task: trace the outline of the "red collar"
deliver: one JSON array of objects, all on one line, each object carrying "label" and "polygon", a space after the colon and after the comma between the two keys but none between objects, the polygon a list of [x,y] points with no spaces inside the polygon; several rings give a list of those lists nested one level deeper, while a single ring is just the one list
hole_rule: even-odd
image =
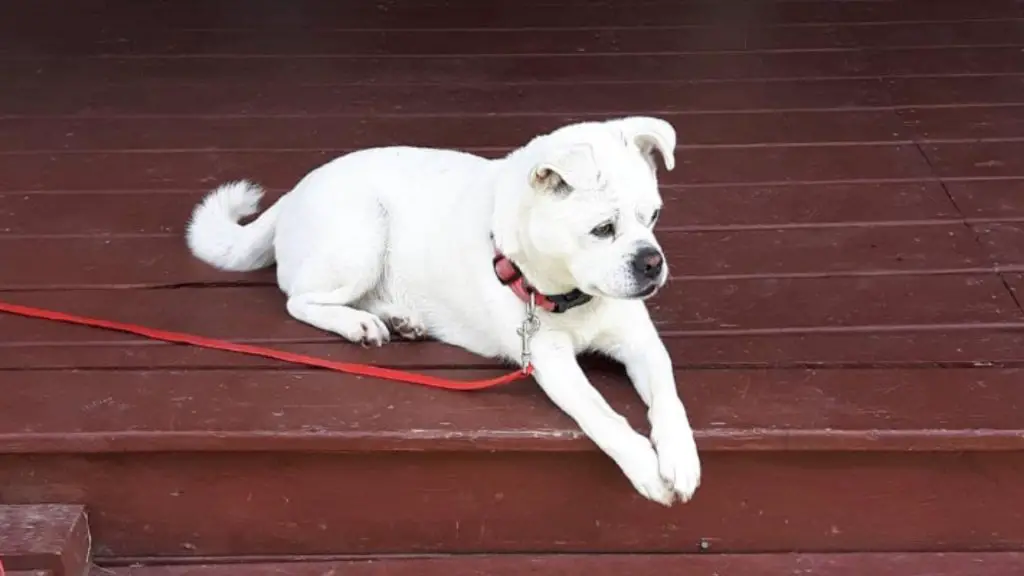
[{"label": "red collar", "polygon": [[493,265],[496,276],[502,284],[508,286],[517,297],[524,302],[529,302],[532,294],[537,307],[552,313],[561,313],[590,301],[592,297],[577,289],[562,294],[548,295],[538,292],[532,285],[528,283],[521,271],[514,263],[499,251],[495,249]]}]

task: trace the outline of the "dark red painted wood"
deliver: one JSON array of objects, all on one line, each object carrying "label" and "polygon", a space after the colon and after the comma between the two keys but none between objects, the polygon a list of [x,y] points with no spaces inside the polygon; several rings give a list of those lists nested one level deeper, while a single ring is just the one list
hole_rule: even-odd
[{"label": "dark red painted wood", "polygon": [[[903,80],[928,81],[921,75],[954,75],[944,81],[956,80],[955,75],[1017,74],[1024,72],[1024,64],[1014,64],[1018,48],[978,48],[979,54],[956,52],[964,63],[948,62],[950,52],[936,49],[876,53],[870,61],[859,51],[840,52],[726,53],[721,54],[526,56],[388,58],[272,57],[240,58],[148,58],[76,60],[0,60],[0,74],[13,79],[28,79],[13,85],[41,92],[94,82],[94,88],[85,92],[92,97],[79,105],[102,98],[104,94],[138,87],[152,92],[175,91],[218,83],[257,92],[257,86],[268,85],[332,88],[381,85],[407,86],[412,85],[448,86],[523,85],[535,88],[581,83],[603,85],[612,74],[616,83],[677,82],[725,83],[724,89],[753,80],[805,82],[807,78],[818,82],[867,81],[877,77],[914,76]],[[0,111],[42,114],[45,106],[55,107],[56,101],[25,101],[24,96],[8,95],[0,101]],[[139,78],[147,79],[141,88]]]},{"label": "dark red painted wood", "polygon": [[415,57],[343,56],[331,51],[302,58],[272,53],[254,57],[219,55],[210,51],[201,58],[171,57],[67,59],[22,59],[0,60],[0,73],[13,79],[29,79],[33,82],[73,82],[116,83],[137,82],[138,78],[194,83],[227,79],[304,84],[477,84],[606,82],[613,74],[616,82],[763,80],[810,78],[946,75],[1020,74],[1024,69],[1017,46],[982,48],[912,48],[866,51],[855,49],[820,51],[744,52],[651,54],[605,53],[487,55],[465,56],[437,56],[419,55]]},{"label": "dark red painted wood", "polygon": [[[628,97],[609,87],[617,84],[500,85],[462,84],[399,86],[341,85],[334,77],[319,77],[316,85],[293,85],[285,78],[203,80],[197,83],[147,79],[121,85],[87,83],[83,79],[28,83],[18,90],[0,92],[0,116],[38,115],[69,115],[96,117],[134,115],[247,116],[308,116],[343,115],[360,117],[425,115],[436,116],[612,114],[804,109],[830,109],[844,107],[881,107],[891,100],[881,79],[839,79],[694,83],[690,82],[628,83]],[[1005,85],[1009,93],[986,92],[978,86],[990,81],[983,77],[963,89],[976,91],[963,97],[968,101],[1018,102],[1013,77],[989,77]],[[928,89],[943,89],[945,83],[959,84],[960,78],[934,80]],[[286,66],[281,74],[288,74],[299,63]],[[940,97],[956,103],[955,94]],[[63,95],[72,90],[76,97],[71,100]]]},{"label": "dark red painted wood", "polygon": [[952,180],[947,179],[944,184],[950,196],[968,218],[985,219],[1024,219],[1024,203],[1020,202],[1020,192],[1024,186],[1024,176],[1017,178],[981,180],[975,179]]},{"label": "dark red painted wood", "polygon": [[616,2],[586,3],[570,2],[544,2],[543,21],[538,22],[536,12],[509,5],[459,1],[453,7],[440,3],[392,3],[383,8],[376,5],[356,3],[306,2],[287,8],[273,1],[253,5],[236,0],[180,3],[122,2],[101,4],[94,0],[72,8],[57,0],[49,0],[26,7],[9,8],[1,13],[30,18],[31,25],[18,26],[7,17],[0,20],[8,22],[0,31],[17,30],[28,31],[42,28],[47,16],[59,8],[66,11],[67,21],[82,25],[96,23],[113,29],[152,28],[233,28],[269,30],[286,27],[377,29],[382,28],[405,28],[428,29],[451,28],[608,27],[719,25],[754,22],[762,29],[782,24],[898,22],[1000,19],[1020,17],[1019,8],[1013,0],[979,0],[966,4],[958,0],[930,1],[924,14],[918,2],[823,2],[816,0],[773,2],[754,1],[735,3],[727,10],[719,7],[716,2],[641,3],[642,9]]},{"label": "dark red painted wood", "polygon": [[1020,104],[1024,90],[1024,76],[1018,75],[990,76],[891,78],[885,79],[884,83],[891,96],[891,104],[908,107],[995,104]]},{"label": "dark red painted wood", "polygon": [[1002,268],[1012,268],[1024,262],[1024,222],[1008,222],[1004,223],[988,223],[975,226],[979,241],[989,253],[991,259]]},{"label": "dark red painted wood", "polygon": [[[939,225],[959,222],[960,214],[938,182],[910,182],[900,183],[733,185],[691,187],[681,186],[663,187],[662,194],[666,207],[659,220],[658,230],[662,233],[674,230],[697,231],[816,228],[856,225]],[[18,192],[0,193],[0,228],[9,240],[20,235],[45,236],[60,235],[97,236],[181,234],[191,210],[209,190],[143,190],[59,193]],[[953,182],[947,184],[961,209],[976,220],[991,217],[1024,217],[1024,208],[1013,201],[1018,190],[1011,181],[992,182]],[[282,190],[270,190],[264,199],[265,206],[280,197]]]},{"label": "dark red painted wood", "polygon": [[[0,72],[7,77],[45,82],[81,82],[87,79],[95,84],[136,82],[140,79],[196,83],[214,80],[242,80],[246,83],[275,81],[299,84],[361,84],[365,85],[554,83],[607,82],[611,76],[616,83],[663,81],[782,79],[843,77],[873,77],[887,73],[883,65],[871,66],[862,51],[853,49],[845,51],[778,52],[755,53],[733,52],[719,53],[635,54],[579,53],[568,55],[498,54],[469,56],[355,57],[327,54],[300,57],[271,55],[260,57],[227,57],[209,54],[200,58],[162,57],[28,60],[24,59],[0,60]],[[947,73],[995,73],[1007,71],[1003,53],[990,49],[977,55],[979,62],[951,68]],[[945,53],[935,50],[924,50],[915,56],[926,63],[932,55],[941,59]]]},{"label": "dark red painted wood", "polygon": [[941,177],[959,177],[992,178],[1019,177],[1024,175],[1024,140],[1014,141],[928,144],[922,146],[937,174]]},{"label": "dark red painted wood", "polygon": [[869,574],[880,576],[954,576],[970,574],[976,576],[1011,576],[1017,574],[1024,559],[1020,553],[1004,553],[830,554],[664,555],[507,555],[419,558],[399,558],[387,557],[334,561],[277,563],[217,564],[179,566],[109,567],[94,570],[92,576],[232,576],[243,573],[255,576],[322,576],[335,573],[356,576],[516,576],[526,573],[542,576],[615,576],[626,574],[652,576],[682,571],[689,576],[755,575],[760,576],[862,576]]},{"label": "dark red painted wood", "polygon": [[89,504],[97,557],[142,556],[516,552],[696,552],[702,540],[719,552],[802,551],[1020,551],[1024,536],[1024,510],[1014,504],[1024,498],[1024,452],[708,452],[704,458],[704,479],[699,496],[686,505],[668,509],[642,500],[605,455],[590,451],[573,454],[551,452],[447,453],[185,453],[0,456],[0,484],[6,501],[73,499]]},{"label": "dark red painted wood", "polygon": [[867,52],[865,56],[864,71],[883,76],[907,76],[926,75],[949,76],[961,74],[981,75],[988,74],[1019,74],[1024,72],[1024,58],[1020,57],[1020,44],[1024,36],[1024,31],[1018,31],[1017,37],[1007,46],[976,47],[954,46],[947,47],[917,48],[874,49]]},{"label": "dark red painted wood", "polygon": [[1004,274],[1003,277],[1011,289],[1011,290],[1018,303],[1024,303],[1024,274]]},{"label": "dark red painted wood", "polygon": [[[90,561],[92,541],[84,507],[80,505],[56,504],[35,504],[13,505],[0,504],[0,557],[6,570],[31,574],[36,573],[48,574],[52,576],[81,576],[87,572]],[[3,496],[5,489],[0,489],[0,502],[8,502]]]},{"label": "dark red painted wood", "polygon": [[[0,191],[55,190],[83,190],[180,189],[211,185],[226,179],[253,178],[277,188],[291,187],[310,170],[340,154],[343,150],[305,151],[278,150],[274,151],[186,151],[182,152],[142,151],[129,153],[16,153],[0,155],[0,172],[5,174]],[[794,181],[841,181],[873,179],[923,180],[930,177],[929,167],[914,145],[867,144],[842,146],[805,146],[758,148],[693,149],[679,155],[676,170],[663,174],[660,179],[666,185],[691,184],[711,185],[732,184],[764,184]]]},{"label": "dark red painted wood", "polygon": [[[994,274],[969,275],[889,275],[848,278],[763,278],[704,281],[673,281],[651,301],[652,315],[665,335],[729,335],[750,332],[836,329],[863,330],[931,325],[937,326],[988,323],[1016,323],[1024,319]],[[207,336],[279,341],[335,340],[333,336],[289,319],[284,309],[284,298],[274,286],[216,288],[172,288],[168,289],[7,292],[4,297],[12,302],[144,324],[158,324],[161,329],[180,331],[204,331]],[[0,316],[0,325],[11,341],[51,342],[54,338],[97,341],[129,338],[95,330],[12,316]],[[786,306],[787,302],[800,302],[800,307]]]},{"label": "dark red painted wood", "polygon": [[[593,452],[595,448],[566,416],[552,406],[532,381],[476,394],[461,394],[330,373],[296,370],[280,371],[137,371],[94,373],[15,371],[6,375],[0,389],[7,401],[0,409],[0,454],[159,452],[300,451],[355,452],[458,451]],[[1024,449],[1024,426],[1019,415],[1024,406],[1021,369],[905,370],[732,370],[678,371],[677,376],[703,451],[892,451],[896,450],[995,451]],[[611,404],[640,429],[647,429],[644,407],[618,368],[591,369],[592,379]],[[448,371],[457,378],[483,377],[479,371]]]},{"label": "dark red painted wood", "polygon": [[911,23],[883,23],[867,26],[846,26],[839,24],[839,29],[857,45],[876,48],[883,47],[912,47],[933,46],[937,47],[954,46],[982,46],[1015,45],[1020,43],[1023,33],[1020,20],[975,20],[930,22],[926,21]]},{"label": "dark red painted wood", "polygon": [[922,140],[937,140],[948,139],[952,140],[1002,138],[1020,138],[1024,131],[1024,105],[1007,105],[1006,106],[976,107],[958,109],[942,108],[913,108],[900,110],[899,114],[906,124],[905,130]]},{"label": "dark red painted wood", "polygon": [[[1022,313],[996,276],[887,276],[859,278],[676,282],[653,302],[653,313],[677,363],[690,366],[811,365],[966,363],[970,364],[1013,363],[1022,360]],[[276,287],[246,288],[7,293],[6,299],[16,302],[248,342],[265,343],[339,359],[411,366],[490,364],[464,352],[434,343],[396,344],[380,349],[363,350],[288,318]],[[14,337],[0,347],[0,365],[7,368],[197,366],[267,366],[268,362],[225,354],[149,343],[106,332],[15,317],[0,317],[0,332]]]},{"label": "dark red painted wood", "polygon": [[[429,117],[386,117],[369,119],[360,117],[160,118],[0,118],[0,151],[61,151],[231,149],[335,149],[341,144],[352,149],[396,144],[450,148],[493,153],[520,146],[539,133],[549,131],[567,123],[588,119],[587,115],[536,115],[525,116]],[[887,142],[910,141],[911,133],[890,110],[812,111],[744,112],[711,115],[680,113],[663,115],[664,119],[679,127],[679,155],[694,147],[774,145],[800,143]],[[1000,119],[1005,108],[992,112]]]},{"label": "dark red painted wood", "polygon": [[[660,235],[673,278],[692,280],[733,279],[821,276],[833,274],[868,276],[915,273],[981,273],[991,268],[992,262],[976,241],[971,230],[956,222],[917,226],[875,226],[707,231],[666,231]],[[195,259],[186,249],[178,235],[105,237],[101,234],[87,237],[16,237],[0,240],[0,250],[11,254],[32,251],[36,258],[19,266],[0,270],[0,288],[11,289],[74,287],[122,287],[187,284],[209,282],[273,282],[273,270],[262,270],[252,273],[221,272]],[[1006,230],[1012,224],[977,224],[979,229]],[[1024,264],[1004,258],[997,258],[999,264]],[[188,212],[181,212],[181,222],[187,221]]]},{"label": "dark red painted wood", "polygon": [[[961,366],[1024,366],[1024,334],[1021,330],[987,326],[926,326],[879,331],[877,327],[857,327],[844,331],[821,327],[800,333],[772,331],[737,331],[726,336],[712,331],[703,335],[696,333],[668,338],[666,343],[677,366],[681,368],[790,367],[856,368],[861,367],[906,367],[923,368]],[[104,342],[96,333],[77,335],[86,341],[70,346],[62,341],[0,346],[0,369],[138,369],[251,368],[282,367],[270,361],[219,352],[131,341]],[[310,342],[269,342],[254,338],[248,340],[285,350],[343,361],[351,361],[417,369],[437,365],[497,367],[492,363],[453,348],[430,342],[413,344],[395,343],[381,349],[363,350],[335,341],[318,340]]]},{"label": "dark red painted wood", "polygon": [[[58,36],[29,35],[16,31],[0,39],[0,54],[24,56],[149,55],[195,55],[218,54],[249,55],[271,54],[284,55],[324,54],[369,55],[471,55],[492,53],[511,54],[666,53],[733,51],[823,50],[867,46],[877,49],[888,48],[1013,45],[1020,42],[1022,33],[1019,21],[986,21],[897,23],[860,26],[840,23],[824,26],[801,26],[798,34],[793,28],[747,28],[725,23],[677,28],[638,28],[564,29],[555,34],[543,29],[382,30],[298,30],[282,27],[272,36],[260,31],[237,29],[205,29],[173,30],[164,28],[139,30],[75,29]],[[636,2],[651,10],[665,10],[665,4]]]},{"label": "dark red painted wood", "polygon": [[[821,49],[832,49],[852,46],[856,29],[837,27],[809,27],[801,34],[751,34],[749,30],[735,27],[718,26],[712,29],[697,27],[667,29],[607,28],[595,30],[563,29],[556,34],[539,29],[386,30],[299,30],[284,28],[272,35],[253,30],[165,29],[104,31],[80,30],[59,36],[30,36],[12,34],[0,39],[0,54],[26,56],[148,55],[171,56],[217,54],[246,55],[297,55],[324,54],[369,55],[472,55],[493,53],[512,54],[665,53]],[[927,24],[920,40],[909,45],[938,41],[955,35],[965,42],[1005,38],[1009,43],[1016,32],[1001,22],[986,22],[981,26]]]}]

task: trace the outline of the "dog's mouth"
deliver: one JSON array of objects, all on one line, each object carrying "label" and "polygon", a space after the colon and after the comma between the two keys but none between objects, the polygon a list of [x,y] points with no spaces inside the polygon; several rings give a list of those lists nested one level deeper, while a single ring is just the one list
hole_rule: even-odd
[{"label": "dog's mouth", "polygon": [[643,285],[634,291],[629,293],[619,292],[609,292],[594,286],[590,286],[586,288],[582,288],[583,291],[593,296],[623,300],[645,300],[655,295],[665,283],[663,282],[653,281]]},{"label": "dog's mouth", "polygon": [[638,299],[643,300],[651,297],[658,291],[660,287],[660,283],[652,283],[641,290],[630,295],[628,299]]}]

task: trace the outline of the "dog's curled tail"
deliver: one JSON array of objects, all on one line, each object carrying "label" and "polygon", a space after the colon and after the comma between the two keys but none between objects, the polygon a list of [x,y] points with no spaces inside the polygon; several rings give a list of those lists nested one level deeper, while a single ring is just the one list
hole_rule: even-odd
[{"label": "dog's curled tail", "polygon": [[219,269],[230,271],[248,271],[263,268],[273,264],[275,259],[273,245],[279,203],[274,204],[253,221],[244,225],[239,223],[242,219],[257,213],[264,191],[260,186],[244,179],[223,184],[208,194],[195,208],[186,229],[186,242],[193,256]]}]

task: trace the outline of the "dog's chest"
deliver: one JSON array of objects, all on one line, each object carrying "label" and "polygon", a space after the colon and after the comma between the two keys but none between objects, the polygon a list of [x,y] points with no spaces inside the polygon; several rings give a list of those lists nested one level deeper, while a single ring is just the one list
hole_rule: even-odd
[{"label": "dog's chest", "polygon": [[603,333],[603,325],[591,314],[575,314],[571,312],[563,314],[546,314],[541,319],[542,328],[562,333],[568,336],[573,344],[574,351],[579,353],[592,349]]}]

